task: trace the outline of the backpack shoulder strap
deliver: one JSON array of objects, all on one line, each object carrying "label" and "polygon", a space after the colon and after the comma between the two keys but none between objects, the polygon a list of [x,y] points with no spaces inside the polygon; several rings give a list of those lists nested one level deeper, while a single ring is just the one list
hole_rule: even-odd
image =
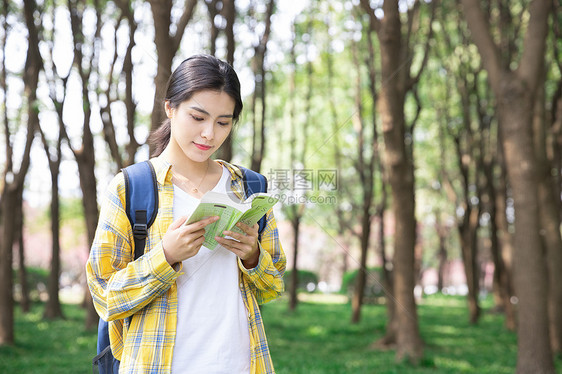
[{"label": "backpack shoulder strap", "polygon": [[[254,171],[250,169],[239,166],[236,166],[242,171],[245,196],[247,198],[255,193],[262,192],[267,192],[267,178],[261,174]],[[261,234],[265,228],[266,224],[266,217],[264,216],[258,221],[259,229],[259,240],[261,240]]]},{"label": "backpack shoulder strap", "polygon": [[[144,161],[127,167],[122,169],[124,177],[125,183],[126,198],[125,209],[133,231],[135,252],[134,259],[137,259],[143,255],[149,227],[153,224],[158,212],[158,190],[156,176],[152,163],[148,161]],[[109,323],[100,317],[98,327],[97,356],[93,358],[93,368],[101,374],[117,373],[119,369],[119,361],[115,359],[111,351],[109,336]]]},{"label": "backpack shoulder strap", "polygon": [[134,164],[122,169],[125,178],[126,198],[126,211],[133,231],[135,251],[135,259],[139,258],[143,254],[149,227],[151,226],[157,216],[158,208],[158,190],[156,176],[153,165],[150,161],[145,161],[140,163]]}]

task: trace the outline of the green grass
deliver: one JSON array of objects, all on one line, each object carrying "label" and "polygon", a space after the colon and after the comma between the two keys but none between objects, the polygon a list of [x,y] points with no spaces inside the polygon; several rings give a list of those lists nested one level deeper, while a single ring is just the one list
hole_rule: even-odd
[{"label": "green grass", "polygon": [[[351,307],[347,304],[301,302],[296,312],[288,313],[286,300],[277,301],[263,307],[263,316],[277,374],[310,374],[375,373],[379,374],[402,373],[462,373],[497,374],[514,372],[517,352],[516,334],[504,330],[502,316],[484,312],[479,324],[475,326],[469,325],[464,298],[434,296],[424,300],[419,306],[420,330],[425,343],[424,357],[420,365],[415,367],[407,363],[396,363],[394,351],[382,351],[371,348],[372,344],[385,334],[386,312],[384,306],[365,306],[362,312],[362,321],[358,324],[350,324]],[[16,344],[12,347],[0,347],[0,373],[91,373],[91,358],[95,353],[96,331],[84,332],[84,311],[75,305],[64,305],[66,320],[50,322],[42,321],[43,305],[35,304],[30,314],[23,315],[16,309]],[[558,372],[562,373],[562,359],[556,361]],[[484,308],[491,306],[484,302]]]},{"label": "green grass", "polygon": [[97,331],[84,331],[85,311],[77,305],[63,305],[64,320],[48,321],[43,320],[44,305],[40,303],[35,303],[30,313],[23,315],[20,308],[16,307],[15,324],[15,336],[16,342],[14,346],[0,347],[0,373],[20,374],[63,374],[92,373],[91,360],[95,354],[96,348]]},{"label": "green grass", "polygon": [[[385,335],[386,311],[384,306],[367,306],[363,308],[361,323],[354,325],[350,324],[351,306],[347,304],[332,304],[300,303],[296,312],[292,314],[288,313],[286,302],[275,302],[263,307],[263,316],[277,374],[308,374],[375,373],[380,374],[403,373],[469,373],[488,374],[515,373],[517,353],[517,336],[503,327],[503,316],[484,312],[479,324],[472,327],[468,322],[468,313],[465,299],[457,297],[433,296],[424,300],[418,308],[421,335],[425,343],[424,356],[419,366],[414,367],[405,362],[396,363],[394,350],[381,351],[372,348],[374,342]],[[562,359],[556,361],[558,372],[562,374]],[[483,305],[484,309],[492,307],[487,300]]]}]

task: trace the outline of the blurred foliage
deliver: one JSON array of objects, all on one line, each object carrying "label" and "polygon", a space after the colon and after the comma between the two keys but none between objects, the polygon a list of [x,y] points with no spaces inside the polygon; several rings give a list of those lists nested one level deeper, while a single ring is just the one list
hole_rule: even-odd
[{"label": "blurred foliage", "polygon": [[[380,300],[384,295],[384,289],[382,283],[382,267],[371,267],[367,269],[366,284],[364,291],[364,304],[376,304],[381,302]],[[347,271],[343,276],[341,288],[339,293],[347,295],[350,300],[354,292],[357,280],[358,270]]]},{"label": "blurred foliage", "polygon": [[[298,270],[298,285],[297,290],[304,292],[314,292],[318,287],[318,283],[319,279],[317,274],[311,271],[305,270]],[[283,279],[285,283],[285,290],[287,291],[291,289],[292,282],[291,278],[292,274],[292,269],[285,271]]]},{"label": "blurred foliage", "polygon": [[[26,280],[30,298],[34,301],[40,301],[40,294],[45,294],[47,291],[49,272],[48,270],[36,267],[26,267]],[[15,289],[14,296],[17,301],[21,298],[21,292],[20,275],[18,269],[13,269],[13,284],[15,285]]]}]

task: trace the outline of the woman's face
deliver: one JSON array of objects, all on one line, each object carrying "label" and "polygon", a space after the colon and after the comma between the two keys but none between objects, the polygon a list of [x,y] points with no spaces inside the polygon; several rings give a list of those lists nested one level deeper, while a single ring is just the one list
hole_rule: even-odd
[{"label": "woman's face", "polygon": [[223,91],[204,90],[196,93],[189,99],[183,102],[176,108],[170,107],[169,102],[165,102],[165,110],[168,117],[171,121],[171,132],[170,145],[177,150],[181,150],[186,157],[196,162],[204,162],[216,151],[220,148],[232,129],[235,103],[232,97]]}]

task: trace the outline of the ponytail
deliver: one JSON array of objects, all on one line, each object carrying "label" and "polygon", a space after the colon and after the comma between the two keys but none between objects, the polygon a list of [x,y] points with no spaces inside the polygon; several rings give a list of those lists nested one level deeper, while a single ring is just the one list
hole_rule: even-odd
[{"label": "ponytail", "polygon": [[164,150],[167,146],[170,140],[171,132],[171,122],[169,118],[168,118],[154,131],[149,135],[148,142],[153,150],[151,157],[156,157],[160,155]]}]

